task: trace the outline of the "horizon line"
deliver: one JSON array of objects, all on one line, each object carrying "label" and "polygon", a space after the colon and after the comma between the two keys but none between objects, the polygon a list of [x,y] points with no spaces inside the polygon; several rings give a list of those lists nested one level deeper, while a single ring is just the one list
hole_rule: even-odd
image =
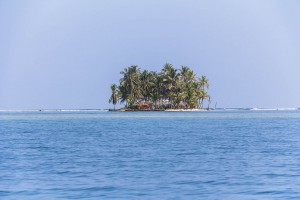
[{"label": "horizon line", "polygon": [[[23,112],[29,111],[27,112],[34,111],[40,111],[38,112],[45,111],[43,112],[52,111],[92,111],[107,111],[111,109],[109,108],[90,108],[64,109],[66,108],[50,109],[47,108],[43,109],[0,109],[0,112],[18,112],[25,111]],[[223,107],[219,108],[209,108],[212,110],[254,110],[252,111],[259,110],[300,110],[300,107]]]}]

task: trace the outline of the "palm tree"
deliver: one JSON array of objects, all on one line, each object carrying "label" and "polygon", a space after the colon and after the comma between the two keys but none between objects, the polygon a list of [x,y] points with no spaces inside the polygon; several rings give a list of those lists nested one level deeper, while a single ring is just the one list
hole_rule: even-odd
[{"label": "palm tree", "polygon": [[182,89],[181,89],[184,96],[183,101],[184,102],[185,102],[188,108],[192,108],[196,106],[194,105],[197,105],[197,100],[196,103],[194,102],[196,97],[195,96],[194,83],[196,82],[196,78],[194,73],[190,68],[186,66],[182,66],[180,72],[181,83]]},{"label": "palm tree", "polygon": [[119,86],[122,96],[121,95],[121,100],[122,102],[126,101],[129,105],[129,107],[131,107],[140,99],[141,95],[141,92],[140,75],[141,77],[140,68],[137,66],[134,65],[124,69],[121,73],[123,76],[124,77],[120,79],[120,88]]},{"label": "palm tree", "polygon": [[152,96],[151,92],[152,88],[155,84],[155,79],[154,81],[155,75],[155,73],[144,70],[141,74],[141,91],[142,97],[144,101],[150,101],[151,96]]},{"label": "palm tree", "polygon": [[208,98],[208,108],[206,109],[210,110],[210,106],[211,102],[212,101],[210,95]]},{"label": "palm tree", "polygon": [[209,97],[209,96],[205,90],[206,87],[208,90],[209,86],[209,83],[207,78],[205,78],[207,77],[202,75],[198,82],[199,84],[200,89],[199,100],[199,104],[201,109],[203,107],[203,103],[204,99],[208,99]]},{"label": "palm tree", "polygon": [[196,81],[195,75],[193,71],[188,67],[186,66],[182,66],[180,70],[180,74],[181,78],[184,82],[191,82]]},{"label": "palm tree", "polygon": [[166,93],[167,97],[174,107],[175,99],[178,95],[179,91],[178,85],[179,75],[177,72],[177,68],[176,70],[171,64],[167,63],[166,63],[163,68],[162,70],[164,86],[166,87]]},{"label": "palm tree", "polygon": [[[161,73],[155,73],[155,85],[153,89],[152,98],[153,101],[156,109],[159,104],[160,107],[163,106],[163,100],[167,98],[167,93],[165,84],[163,80],[164,80],[163,74]],[[158,100],[159,102],[157,106],[157,104]]]},{"label": "palm tree", "polygon": [[201,89],[200,92],[199,100],[200,102],[200,108],[203,108],[203,102],[205,99],[209,99],[210,97],[205,90]]},{"label": "palm tree", "polygon": [[203,76],[203,74],[199,80],[201,86],[204,91],[205,87],[208,89],[209,87],[209,83],[207,78],[205,77],[207,76]]},{"label": "palm tree", "polygon": [[109,100],[109,103],[113,103],[114,107],[114,111],[115,110],[115,106],[116,104],[119,100],[119,92],[117,88],[117,85],[116,84],[112,84],[110,87],[112,95],[111,93],[111,96]]}]

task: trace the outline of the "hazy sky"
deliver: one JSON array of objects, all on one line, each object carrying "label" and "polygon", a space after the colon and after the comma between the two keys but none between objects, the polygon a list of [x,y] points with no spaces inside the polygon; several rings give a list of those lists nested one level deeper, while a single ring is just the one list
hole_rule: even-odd
[{"label": "hazy sky", "polygon": [[218,101],[218,107],[300,107],[300,0],[210,0],[204,1],[196,0],[46,0],[0,0],[0,109],[108,108],[109,88],[111,83],[118,82],[121,69],[134,64],[150,70],[160,70],[167,61],[177,67],[184,65],[191,67],[198,75],[204,74],[209,78],[211,86],[209,91],[214,103]]}]

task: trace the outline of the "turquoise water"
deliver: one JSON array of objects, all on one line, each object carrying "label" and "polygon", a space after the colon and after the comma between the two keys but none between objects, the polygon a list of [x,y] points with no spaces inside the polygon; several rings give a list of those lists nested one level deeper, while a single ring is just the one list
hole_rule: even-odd
[{"label": "turquoise water", "polygon": [[235,111],[203,112],[131,112],[119,113],[109,112],[0,112],[0,199],[102,199],[106,198],[117,199],[209,199],[300,199],[300,111]]}]

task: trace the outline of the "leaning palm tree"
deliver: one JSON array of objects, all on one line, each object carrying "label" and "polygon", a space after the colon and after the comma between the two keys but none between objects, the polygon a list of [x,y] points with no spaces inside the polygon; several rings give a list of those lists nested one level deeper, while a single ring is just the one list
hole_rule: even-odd
[{"label": "leaning palm tree", "polygon": [[209,87],[209,82],[205,75],[204,77],[203,74],[200,79],[199,77],[198,83],[199,87],[199,91],[198,96],[200,108],[204,107],[203,106],[203,102],[204,100],[209,98],[209,96],[205,90],[205,88],[208,89]]},{"label": "leaning palm tree", "polygon": [[208,96],[208,106],[207,110],[210,110],[210,105],[212,100],[210,96]]},{"label": "leaning palm tree", "polygon": [[117,85],[116,84],[112,84],[110,87],[112,95],[111,93],[111,96],[109,100],[109,103],[113,103],[114,107],[114,111],[115,110],[115,106],[116,104],[119,100],[119,92],[117,88]]},{"label": "leaning palm tree", "polygon": [[200,91],[199,102],[200,100],[200,108],[203,108],[203,101],[210,98],[210,97],[206,91],[202,89]]}]

